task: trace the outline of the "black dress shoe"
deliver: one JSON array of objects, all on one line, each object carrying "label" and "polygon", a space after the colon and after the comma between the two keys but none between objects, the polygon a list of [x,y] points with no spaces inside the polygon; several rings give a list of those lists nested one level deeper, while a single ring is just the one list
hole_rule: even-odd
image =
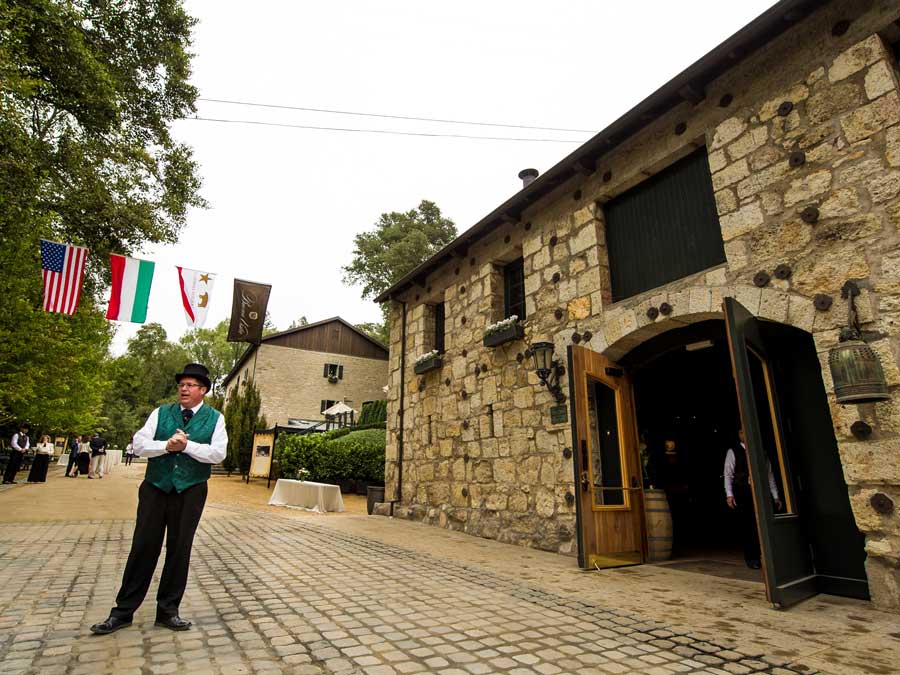
[{"label": "black dress shoe", "polygon": [[127,620],[111,616],[102,622],[95,624],[90,627],[91,632],[98,635],[104,635],[109,634],[126,627],[130,626],[132,622],[131,618]]},{"label": "black dress shoe", "polygon": [[747,561],[747,566],[752,569],[761,569],[761,561],[757,560],[750,560],[752,561]]},{"label": "black dress shoe", "polygon": [[183,631],[187,630],[192,626],[192,622],[188,620],[185,620],[176,615],[168,618],[157,618],[154,625],[160,627],[164,627],[174,631]]}]

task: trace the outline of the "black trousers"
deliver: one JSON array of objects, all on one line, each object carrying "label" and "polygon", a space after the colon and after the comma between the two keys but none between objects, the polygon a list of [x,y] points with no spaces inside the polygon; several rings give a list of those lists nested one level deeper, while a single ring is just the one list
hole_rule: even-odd
[{"label": "black trousers", "polygon": [[752,494],[749,487],[743,489],[736,486],[734,490],[734,496],[737,503],[736,515],[738,517],[745,562],[760,561],[761,555],[758,530]]},{"label": "black trousers", "polygon": [[73,468],[76,464],[77,450],[75,451],[70,451],[65,474],[68,477]]},{"label": "black trousers", "polygon": [[193,486],[181,493],[166,493],[144,480],[140,486],[136,525],[132,545],[123,576],[122,584],[116,599],[116,605],[110,614],[118,618],[129,620],[141,604],[149,588],[161,550],[164,534],[166,543],[166,555],[157,595],[157,620],[176,616],[186,587],[192,543],[206,500],[208,489],[206,482]]},{"label": "black trousers", "polygon": [[23,459],[24,453],[14,450],[10,450],[9,458],[6,467],[3,478],[4,482],[14,481]]}]

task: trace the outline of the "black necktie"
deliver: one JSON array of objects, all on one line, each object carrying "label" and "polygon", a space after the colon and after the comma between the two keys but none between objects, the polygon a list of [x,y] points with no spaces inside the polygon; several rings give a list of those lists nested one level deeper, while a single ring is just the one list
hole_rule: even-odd
[{"label": "black necktie", "polygon": [[194,414],[193,410],[189,409],[183,409],[181,412],[184,426],[187,426]]}]

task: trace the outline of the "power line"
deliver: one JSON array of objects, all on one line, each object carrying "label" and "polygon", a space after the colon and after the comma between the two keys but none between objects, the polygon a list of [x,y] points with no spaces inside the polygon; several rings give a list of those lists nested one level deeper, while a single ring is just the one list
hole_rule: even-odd
[{"label": "power line", "polygon": [[561,143],[574,143],[579,144],[584,141],[566,139],[497,137],[456,134],[417,132],[411,132],[391,130],[368,129],[333,127],[268,122],[249,120],[212,118],[193,116],[184,119],[191,120],[222,123],[242,124],[313,130],[394,135],[412,136],[503,141]]},{"label": "power line", "polygon": [[524,125],[454,120],[397,115],[371,113],[295,106],[249,102],[222,99],[206,98],[200,98],[196,99],[200,101],[245,106],[290,110],[380,118],[453,124],[510,128],[549,131],[554,131],[580,133],[595,133],[595,130],[591,130],[560,128]]}]

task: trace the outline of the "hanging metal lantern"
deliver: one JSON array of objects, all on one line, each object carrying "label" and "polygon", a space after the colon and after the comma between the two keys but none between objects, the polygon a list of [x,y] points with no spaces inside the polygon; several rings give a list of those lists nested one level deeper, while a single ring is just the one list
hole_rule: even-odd
[{"label": "hanging metal lantern", "polygon": [[868,403],[888,400],[890,396],[882,367],[878,356],[872,348],[862,340],[855,308],[854,299],[859,293],[859,289],[853,282],[846,282],[842,294],[848,301],[849,310],[848,327],[841,330],[839,344],[830,350],[829,363],[838,403]]}]

